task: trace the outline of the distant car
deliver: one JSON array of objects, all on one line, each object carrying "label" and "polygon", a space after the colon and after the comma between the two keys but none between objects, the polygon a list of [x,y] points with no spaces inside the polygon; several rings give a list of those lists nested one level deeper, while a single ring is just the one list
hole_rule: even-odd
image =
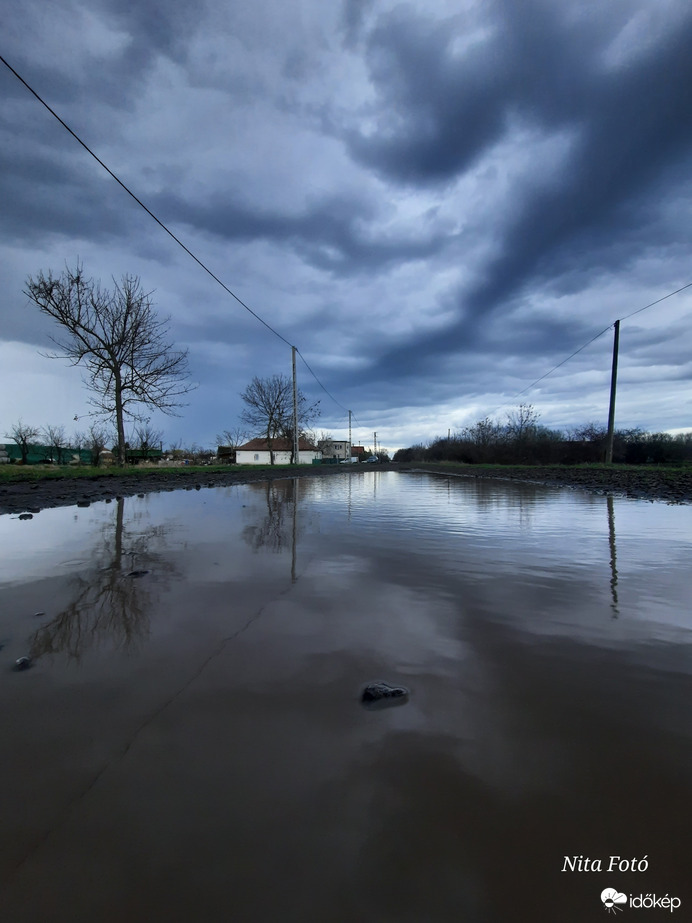
[{"label": "distant car", "polygon": [[378,463],[379,459],[375,456],[370,456],[372,457],[367,458],[364,463]]}]

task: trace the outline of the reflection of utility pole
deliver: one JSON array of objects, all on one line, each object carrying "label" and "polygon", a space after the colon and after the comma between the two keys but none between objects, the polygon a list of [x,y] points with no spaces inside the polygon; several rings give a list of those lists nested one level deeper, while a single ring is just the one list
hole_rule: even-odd
[{"label": "reflection of utility pole", "polygon": [[616,320],[614,326],[614,338],[611,381],[607,442],[605,464],[611,464],[613,455],[614,427],[615,402],[616,392],[617,370],[619,343],[619,329],[620,321]]},{"label": "reflection of utility pole", "polygon": [[293,505],[292,528],[292,560],[291,575],[292,583],[295,583],[297,578],[296,573],[296,548],[297,526],[298,483],[298,479],[293,479]]},{"label": "reflection of utility pole", "polygon": [[298,421],[298,407],[297,388],[296,365],[296,348],[292,345],[292,362],[293,384],[293,464],[299,465],[299,444]]},{"label": "reflection of utility pole", "polygon": [[611,606],[613,613],[613,618],[617,618],[619,614],[618,604],[617,585],[616,537],[615,530],[614,507],[612,495],[607,495],[607,501],[609,536],[611,579],[610,584],[612,601]]}]

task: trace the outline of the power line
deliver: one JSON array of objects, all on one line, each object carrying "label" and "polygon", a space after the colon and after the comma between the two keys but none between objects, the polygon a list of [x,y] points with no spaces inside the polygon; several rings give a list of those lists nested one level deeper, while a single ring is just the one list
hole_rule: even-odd
[{"label": "power line", "polygon": [[300,350],[296,346],[296,351],[299,356],[306,367],[317,383],[334,403],[347,413],[350,411],[345,407],[337,400],[333,396],[321,382],[305,359]]},{"label": "power line", "polygon": [[[87,145],[50,106],[21,76],[0,54],[0,60],[68,132],[157,224],[216,282],[246,310],[261,323],[288,346],[293,345],[273,327],[243,301],[198,258],[129,188]],[[308,364],[300,351],[296,346],[296,351],[317,383],[337,406],[347,412],[349,411],[331,395]]]},{"label": "power line", "polygon": [[601,336],[611,329],[613,325],[611,324],[593,337],[543,375],[528,386],[519,392],[499,407],[497,409],[498,411],[508,403],[530,390],[537,384],[546,378]]},{"label": "power line", "polygon": [[688,288],[692,287],[692,282],[691,282],[672,292],[634,311],[619,320],[625,320],[639,313],[640,313],[670,297],[683,291]]},{"label": "power line", "polygon": [[67,131],[153,220],[215,281],[244,308],[276,336],[289,346],[293,345],[266,321],[246,304],[229,288],[174,234],[82,140],[52,108],[21,76],[0,54],[0,60]]},{"label": "power line", "polygon": [[[546,378],[559,368],[604,334],[615,325],[611,324],[589,340],[543,375],[497,408],[495,412],[533,388],[537,384]],[[624,316],[620,320],[625,320],[638,314],[685,290],[692,287],[692,282],[691,282],[640,308]]]}]

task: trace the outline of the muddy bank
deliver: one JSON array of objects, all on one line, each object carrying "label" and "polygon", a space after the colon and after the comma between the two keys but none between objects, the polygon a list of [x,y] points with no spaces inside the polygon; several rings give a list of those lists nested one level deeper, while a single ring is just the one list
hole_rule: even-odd
[{"label": "muddy bank", "polygon": [[622,469],[614,468],[610,470],[556,466],[517,467],[509,466],[476,467],[468,465],[418,463],[399,467],[411,470],[420,470],[460,477],[518,480],[548,485],[590,490],[601,493],[611,493],[635,499],[664,501],[670,503],[692,503],[692,471],[688,469],[673,470],[669,469],[641,468]]},{"label": "muddy bank", "polygon": [[[43,480],[0,484],[0,514],[36,513],[43,509],[79,505],[148,493],[183,489],[192,490],[282,478],[340,476],[345,477],[364,471],[365,466],[353,470],[347,466],[326,465],[292,470],[282,468],[274,471],[263,469],[255,471],[238,470],[200,472],[181,469],[161,471],[151,470],[120,476],[102,476],[78,478],[47,478]],[[377,470],[387,470],[394,466],[380,465]]]}]

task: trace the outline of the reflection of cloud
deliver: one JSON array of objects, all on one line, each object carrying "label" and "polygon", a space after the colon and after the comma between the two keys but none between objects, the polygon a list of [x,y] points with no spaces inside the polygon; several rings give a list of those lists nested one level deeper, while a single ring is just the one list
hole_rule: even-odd
[{"label": "reflection of cloud", "polygon": [[93,570],[88,576],[78,575],[74,578],[75,594],[71,603],[49,622],[36,631],[31,641],[31,654],[33,658],[65,651],[69,657],[79,660],[86,651],[108,638],[115,647],[126,649],[148,637],[148,613],[152,608],[150,574],[139,579],[128,575],[138,571],[172,572],[172,564],[163,560],[160,550],[167,533],[163,526],[150,526],[131,534],[124,519],[124,498],[116,500],[115,523],[108,523],[103,526],[103,541],[93,552]]}]

